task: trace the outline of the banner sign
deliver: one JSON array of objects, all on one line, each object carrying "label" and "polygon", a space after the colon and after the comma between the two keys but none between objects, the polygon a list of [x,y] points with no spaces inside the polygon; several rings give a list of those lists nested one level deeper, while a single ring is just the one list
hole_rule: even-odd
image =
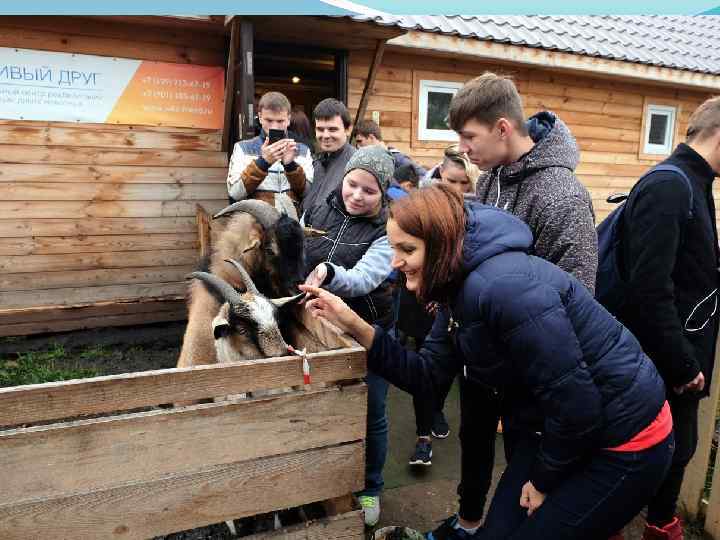
[{"label": "banner sign", "polygon": [[223,127],[224,103],[224,67],[200,66],[0,47],[0,118],[7,119],[155,125],[219,129]]}]

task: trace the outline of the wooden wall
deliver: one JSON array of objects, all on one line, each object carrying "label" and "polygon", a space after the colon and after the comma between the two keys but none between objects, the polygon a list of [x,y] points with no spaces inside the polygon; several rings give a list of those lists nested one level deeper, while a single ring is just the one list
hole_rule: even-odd
[{"label": "wooden wall", "polygon": [[[488,70],[512,75],[523,98],[527,116],[544,109],[557,113],[569,126],[581,149],[581,163],[577,170],[578,177],[591,190],[598,222],[614,207],[604,201],[610,193],[628,190],[642,173],[659,160],[640,159],[639,154],[644,101],[646,97],[675,104],[680,107],[678,132],[684,135],[690,114],[709,94],[685,90],[540,70],[422,55],[412,55],[391,50],[385,53],[365,117],[371,119],[373,111],[380,111],[380,123],[385,141],[406,153],[425,166],[432,166],[440,160],[443,147],[450,143],[431,143],[416,141],[418,80],[422,77],[438,80],[465,81]],[[358,106],[371,60],[371,52],[352,52],[350,59],[349,104],[354,113]]]},{"label": "wooden wall", "polygon": [[[198,239],[195,215],[198,202],[209,212],[221,208],[227,201],[225,182],[228,158],[220,151],[221,131],[186,128],[0,120],[0,326],[2,335],[184,318],[185,274],[197,263]],[[194,64],[224,65],[224,37],[185,29],[140,27],[132,24],[64,17],[62,26],[52,17],[1,17],[0,22],[0,45]],[[55,306],[80,306],[59,312]]]}]

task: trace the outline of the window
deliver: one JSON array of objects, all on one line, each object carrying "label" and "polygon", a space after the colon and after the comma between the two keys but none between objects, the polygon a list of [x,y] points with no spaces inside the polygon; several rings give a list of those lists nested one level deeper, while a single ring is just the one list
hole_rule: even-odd
[{"label": "window", "polygon": [[668,155],[672,152],[674,141],[675,127],[677,112],[675,107],[663,105],[652,104],[648,104],[645,111],[643,141],[643,153],[651,155]]},{"label": "window", "polygon": [[418,140],[443,141],[458,141],[458,135],[447,126],[447,118],[450,102],[455,93],[464,85],[459,82],[424,80],[420,80],[418,116]]}]

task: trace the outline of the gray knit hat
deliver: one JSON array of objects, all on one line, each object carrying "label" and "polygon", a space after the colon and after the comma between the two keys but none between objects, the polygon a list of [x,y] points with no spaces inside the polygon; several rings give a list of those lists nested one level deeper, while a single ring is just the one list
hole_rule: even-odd
[{"label": "gray knit hat", "polygon": [[361,169],[367,171],[375,177],[384,195],[394,175],[394,161],[391,155],[386,149],[379,145],[370,145],[358,149],[351,157],[346,165],[344,175],[355,169]]}]

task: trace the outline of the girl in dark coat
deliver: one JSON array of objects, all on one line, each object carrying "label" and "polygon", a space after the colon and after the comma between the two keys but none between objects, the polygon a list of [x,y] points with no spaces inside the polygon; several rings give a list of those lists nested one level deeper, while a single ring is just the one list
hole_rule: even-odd
[{"label": "girl in dark coat", "polygon": [[[386,231],[394,252],[393,266],[405,274],[407,287],[425,301],[437,301],[443,306],[419,355],[405,350],[383,329],[364,322],[337,297],[319,288],[304,288],[316,297],[306,305],[313,315],[326,318],[355,337],[368,351],[368,368],[410,393],[435,396],[454,375],[497,393],[504,423],[517,439],[483,525],[453,517],[424,538],[438,540],[453,539],[607,539],[639,513],[661,483],[671,459],[673,447],[672,422],[661,377],[632,334],[598,304],[580,282],[547,261],[527,254],[533,238],[525,223],[498,208],[463,201],[462,196],[442,185],[415,192],[392,205]],[[460,433],[461,445],[481,434]],[[484,410],[466,410],[461,401],[462,414],[483,415]]]}]

